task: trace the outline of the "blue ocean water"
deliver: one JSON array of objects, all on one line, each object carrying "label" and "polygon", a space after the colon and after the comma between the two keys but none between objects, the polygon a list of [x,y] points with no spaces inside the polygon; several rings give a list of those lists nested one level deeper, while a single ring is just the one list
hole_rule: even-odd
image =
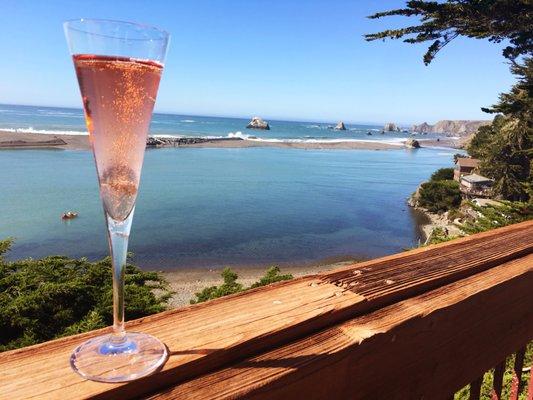
[{"label": "blue ocean water", "polygon": [[[417,244],[420,236],[417,223],[419,217],[404,203],[409,194],[437,168],[451,166],[454,151],[423,148],[416,150],[312,150],[269,148],[169,148],[147,150],[130,243],[136,263],[147,269],[168,269],[184,267],[251,266],[315,262],[332,257],[374,257],[392,253]],[[39,257],[51,254],[62,254],[93,259],[107,255],[104,220],[99,198],[94,164],[90,152],[65,150],[26,150],[0,150],[0,237],[12,236],[17,239],[9,258]],[[36,130],[44,128],[46,117],[36,117],[32,110],[25,121]],[[77,219],[65,222],[59,218],[66,209],[80,212]],[[74,130],[78,121],[68,126],[48,121],[47,128]],[[241,120],[224,121],[209,133],[223,130]],[[0,112],[0,127],[17,123]],[[281,135],[275,128],[266,134]],[[293,132],[287,126],[285,136]],[[163,116],[169,120],[178,116]]]},{"label": "blue ocean water", "polygon": [[[380,134],[383,126],[374,125],[346,124],[347,131],[336,131],[332,129],[338,121],[329,123],[282,121],[268,120],[271,130],[265,131],[250,130],[246,129],[249,119],[162,114],[154,113],[149,134],[156,135],[209,137],[248,136],[254,136],[261,140],[271,141],[288,140],[311,141],[346,140],[383,141],[397,143],[411,136],[405,132],[388,132],[384,135]],[[87,134],[82,109],[3,105],[0,104],[0,130],[56,134],[66,133],[71,134]]]}]

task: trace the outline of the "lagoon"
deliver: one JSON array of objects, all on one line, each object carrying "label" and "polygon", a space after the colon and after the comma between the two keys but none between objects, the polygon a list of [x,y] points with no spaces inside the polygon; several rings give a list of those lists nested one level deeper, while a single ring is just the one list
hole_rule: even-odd
[{"label": "lagoon", "polygon": [[[288,265],[314,263],[333,258],[369,258],[394,253],[418,244],[420,233],[418,226],[421,217],[406,205],[406,198],[436,169],[452,165],[454,151],[445,149],[351,150],[312,150],[265,148],[218,149],[212,148],[171,148],[147,150],[130,242],[135,263],[146,269],[167,270],[198,267]],[[107,255],[104,220],[98,195],[96,175],[91,153],[87,151],[53,150],[0,150],[0,237],[13,236],[16,240],[8,259],[58,254],[95,259]],[[68,209],[80,212],[77,219],[65,222],[59,216]]]}]

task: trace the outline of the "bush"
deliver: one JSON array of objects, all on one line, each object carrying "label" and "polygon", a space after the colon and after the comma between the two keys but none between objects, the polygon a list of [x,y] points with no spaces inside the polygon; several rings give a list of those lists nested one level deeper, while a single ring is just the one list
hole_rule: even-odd
[{"label": "bush", "polygon": [[[74,259],[63,256],[52,256],[36,260],[30,259],[7,262],[2,257],[9,249],[13,241],[9,239],[0,242],[0,352],[38,343],[59,337],[83,332],[107,326],[112,324],[112,274],[111,261],[109,257],[96,262],[89,262],[86,258]],[[138,318],[165,310],[167,300],[171,297],[165,280],[156,272],[145,272],[134,266],[127,264],[125,274],[126,319]],[[155,295],[152,289],[160,289],[160,295]]]},{"label": "bush", "polygon": [[478,216],[475,221],[465,221],[461,228],[465,233],[470,234],[478,233],[528,220],[533,219],[533,206],[531,203],[519,202],[501,201],[499,205],[490,205],[482,207],[477,206],[472,203],[468,203],[472,209],[476,211]]},{"label": "bush", "polygon": [[223,284],[219,286],[213,286],[205,288],[201,291],[195,294],[196,299],[190,300],[191,304],[199,303],[225,296],[230,294],[237,293],[243,290],[243,285],[235,281],[239,278],[238,277],[237,273],[233,271],[229,268],[225,268],[222,272],[221,275],[223,279]]},{"label": "bush", "polygon": [[419,191],[419,199],[418,201],[419,205],[427,209],[432,212],[444,212],[459,207],[461,203],[461,195],[458,182],[447,180],[442,181],[431,181],[422,184]]},{"label": "bush", "polygon": [[454,174],[454,168],[441,168],[433,173],[430,178],[430,181],[432,181],[453,180]]},{"label": "bush", "polygon": [[265,275],[258,281],[252,284],[250,288],[265,286],[276,282],[288,280],[293,279],[292,274],[281,274],[280,268],[277,266],[272,266],[267,270]]},{"label": "bush", "polygon": [[248,288],[244,288],[242,284],[235,282],[238,278],[238,274],[229,268],[225,268],[222,272],[221,275],[223,279],[223,284],[219,286],[213,286],[205,288],[201,291],[195,294],[196,299],[189,300],[191,304],[199,303],[221,297],[253,288],[264,286],[273,283],[281,281],[293,279],[292,274],[281,274],[278,266],[271,266],[266,272],[264,276],[254,283]]}]

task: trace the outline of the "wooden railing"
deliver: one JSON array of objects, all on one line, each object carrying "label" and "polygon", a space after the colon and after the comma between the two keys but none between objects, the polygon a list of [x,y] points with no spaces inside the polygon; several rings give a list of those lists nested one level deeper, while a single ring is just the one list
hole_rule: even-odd
[{"label": "wooden railing", "polygon": [[[146,378],[123,384],[105,384],[83,380],[70,370],[68,359],[73,348],[83,341],[106,330],[95,331],[0,354],[0,399],[126,399],[130,398],[175,399],[450,399],[454,393],[470,383],[470,399],[479,398],[482,374],[494,367],[493,395],[499,398],[505,357],[517,351],[512,388],[513,400],[529,389],[519,384],[525,346],[533,339],[533,225],[532,221],[343,268],[335,271],[305,277],[129,322],[127,328],[153,334],[166,343],[170,356],[162,370]],[[532,398],[533,388],[530,382],[528,398]]]}]

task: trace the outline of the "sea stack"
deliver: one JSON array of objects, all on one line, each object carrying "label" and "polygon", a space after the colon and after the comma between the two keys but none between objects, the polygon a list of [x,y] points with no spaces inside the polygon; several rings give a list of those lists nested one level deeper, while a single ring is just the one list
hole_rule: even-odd
[{"label": "sea stack", "polygon": [[346,130],[346,128],[343,122],[341,121],[335,126],[334,130]]},{"label": "sea stack", "polygon": [[396,124],[391,122],[390,123],[386,123],[384,126],[384,131],[390,132],[395,131],[400,131],[400,130]]},{"label": "sea stack", "polygon": [[253,117],[249,124],[245,127],[248,129],[253,129],[270,130],[269,124],[261,118],[259,117]]},{"label": "sea stack", "polygon": [[419,148],[421,147],[419,142],[417,140],[413,139],[409,139],[405,142],[405,146],[408,148]]}]

